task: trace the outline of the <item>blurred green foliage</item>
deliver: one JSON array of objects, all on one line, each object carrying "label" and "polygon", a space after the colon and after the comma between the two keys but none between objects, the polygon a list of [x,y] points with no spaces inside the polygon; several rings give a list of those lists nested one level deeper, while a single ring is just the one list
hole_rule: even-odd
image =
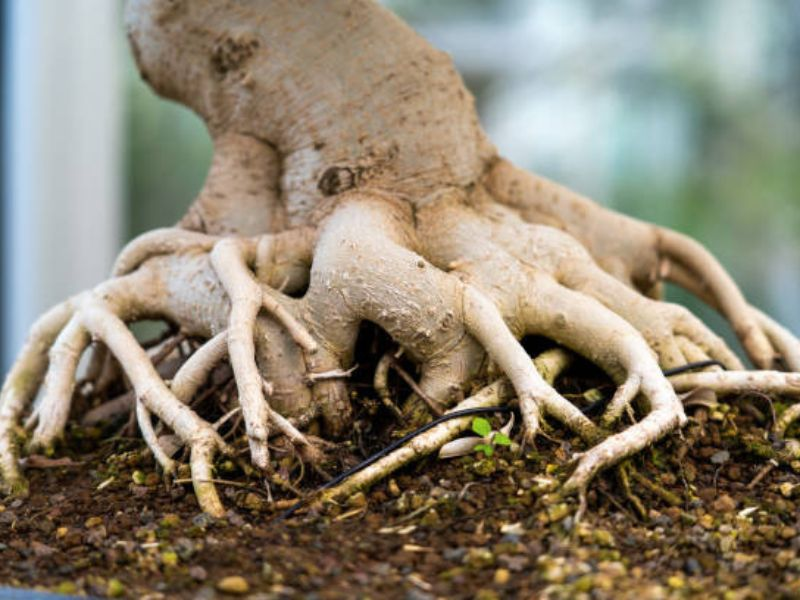
[{"label": "blurred green foliage", "polygon": [[128,103],[126,125],[126,234],[129,239],[150,229],[172,225],[181,217],[202,186],[211,159],[212,147],[210,138],[200,118],[184,107],[156,96],[140,79],[130,56],[127,63],[126,94]]}]

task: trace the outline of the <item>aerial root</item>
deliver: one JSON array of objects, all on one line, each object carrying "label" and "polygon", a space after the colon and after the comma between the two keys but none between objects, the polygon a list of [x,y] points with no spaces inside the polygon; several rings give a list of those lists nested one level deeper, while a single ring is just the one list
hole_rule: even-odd
[{"label": "aerial root", "polygon": [[185,404],[188,404],[202,384],[207,380],[211,372],[228,354],[228,339],[226,330],[205,341],[180,367],[170,382],[170,388],[175,397]]},{"label": "aerial root", "polygon": [[0,396],[0,474],[4,491],[24,492],[26,484],[19,471],[14,431],[21,415],[44,379],[44,392],[32,418],[36,425],[31,442],[32,447],[47,446],[61,435],[67,418],[75,384],[75,371],[81,355],[91,339],[97,339],[122,366],[132,385],[136,400],[136,414],[146,443],[165,472],[173,473],[175,464],[160,444],[154,431],[151,413],[174,432],[177,437],[191,448],[191,463],[196,493],[202,509],[219,517],[224,511],[215,490],[203,482],[210,479],[212,458],[215,452],[231,453],[229,449],[213,428],[171,393],[148,355],[115,311],[121,305],[128,309],[124,299],[134,282],[116,278],[104,286],[63,303],[45,314],[33,327],[27,343],[13,367]]},{"label": "aerial root", "polygon": [[715,334],[701,321],[682,306],[654,300],[645,297],[599,268],[587,254],[584,260],[573,261],[560,275],[559,280],[563,285],[592,297],[631,324],[645,339],[658,356],[661,368],[672,368],[684,365],[689,358],[686,354],[696,355],[719,361],[728,369],[743,369],[741,361],[720,337]]},{"label": "aerial root", "polygon": [[[690,290],[699,288],[729,321],[751,360],[762,369],[773,368],[775,357],[775,351],[762,326],[763,321],[747,302],[738,287],[730,276],[714,257],[701,244],[682,234],[663,228],[657,228],[657,241],[659,253],[665,260],[676,263],[683,272],[680,283],[693,280]],[[664,269],[669,280],[674,266],[667,264]]]},{"label": "aerial root", "polygon": [[[89,410],[81,416],[80,423],[84,426],[94,426],[104,422],[110,422],[124,415],[129,415],[132,409],[135,410],[135,395],[132,390],[128,390],[108,400]],[[164,380],[173,382],[178,372],[188,360],[181,364],[176,361],[164,362],[156,362],[159,357],[154,355],[151,360]],[[195,387],[187,394],[177,394],[172,382],[171,388],[177,397],[186,403],[197,392]],[[102,351],[104,364],[116,364],[116,359],[103,347]],[[92,352],[91,359],[97,355],[96,350],[102,344],[96,343],[86,351]],[[101,391],[93,387],[92,394],[99,395]],[[204,379],[196,383],[197,388],[203,383]],[[169,349],[167,347],[162,349],[157,353],[163,355],[163,350]],[[183,336],[178,335],[174,337],[175,341]],[[117,380],[119,375],[114,376]],[[173,341],[167,345],[171,346]]]},{"label": "aerial root", "polygon": [[393,364],[393,353],[387,352],[382,357],[377,364],[374,375],[373,382],[373,387],[375,390],[384,406],[390,410],[398,420],[402,422],[404,417],[402,412],[391,399],[391,393],[388,386],[388,377],[389,369]]},{"label": "aerial root", "polygon": [[76,378],[76,372],[80,358],[91,339],[76,314],[67,324],[57,337],[49,352],[49,367],[44,382],[44,394],[28,420],[27,427],[37,423],[30,442],[30,448],[35,449],[50,448],[56,440],[63,435],[69,415]]},{"label": "aerial root", "polygon": [[[708,389],[719,395],[733,395],[754,392],[770,395],[781,395],[797,397],[800,393],[800,373],[790,373],[775,371],[727,371],[723,372],[704,372],[676,375],[668,378],[677,392],[687,392],[697,389]],[[800,403],[792,405],[783,412],[774,427],[774,432],[780,437],[784,436],[788,427],[800,417]]]},{"label": "aerial root", "polygon": [[118,277],[128,274],[135,270],[143,263],[154,256],[191,251],[210,251],[219,237],[177,228],[161,228],[150,231],[139,236],[127,244],[118,255],[112,270],[113,276]]},{"label": "aerial root", "polygon": [[641,376],[635,373],[628,376],[625,382],[619,387],[610,401],[602,417],[602,426],[608,428],[612,427],[618,420],[625,410],[629,409],[632,402],[639,392],[642,383]]},{"label": "aerial root", "polygon": [[[749,306],[748,310],[761,328],[772,346],[773,352],[783,360],[783,365],[787,370],[796,372],[800,371],[800,340],[784,327],[753,306]],[[692,293],[716,310],[721,311],[721,307],[716,298],[701,279],[681,264],[665,262],[664,275],[666,279],[675,283]]]},{"label": "aerial root", "polygon": [[494,304],[473,286],[466,285],[464,291],[465,324],[468,330],[486,349],[489,354],[510,380],[518,396],[519,406],[522,417],[525,441],[531,443],[539,430],[543,411],[556,417],[585,439],[597,439],[599,433],[595,425],[572,404],[555,391],[541,376],[531,362],[530,357],[508,328]]},{"label": "aerial root", "polygon": [[[201,419],[195,412],[175,397],[158,374],[145,352],[122,321],[97,299],[85,304],[79,313],[81,324],[93,335],[102,340],[123,366],[137,396],[137,400],[146,410],[140,417],[140,423],[150,419],[150,411],[154,414],[191,448],[190,463],[195,492],[201,509],[215,516],[220,516],[225,512],[213,485],[209,483],[212,478],[212,459],[215,452],[233,454],[210,424]],[[143,434],[149,436],[146,440],[162,466],[167,470],[171,466],[170,460],[160,448],[151,426],[144,425]]]},{"label": "aerial root", "polygon": [[152,423],[152,417],[150,412],[145,405],[141,398],[137,398],[135,402],[135,406],[137,422],[143,439],[152,453],[156,461],[161,467],[165,475],[172,475],[175,471],[176,464],[170,456],[168,451],[163,448],[159,440]]},{"label": "aerial root", "polygon": [[48,351],[59,334],[73,316],[75,309],[75,298],[71,298],[51,309],[39,318],[32,327],[24,346],[6,378],[0,394],[0,491],[16,494],[24,494],[27,490],[27,485],[19,470],[18,461],[19,457],[15,431],[21,417],[28,405],[33,399],[45,375],[48,365]]},{"label": "aerial root", "polygon": [[270,469],[268,442],[269,407],[263,392],[261,375],[255,361],[255,351],[254,332],[257,315],[261,308],[261,289],[250,273],[244,258],[244,250],[240,248],[238,240],[226,239],[216,244],[211,254],[211,262],[231,301],[227,340],[228,351],[236,382],[250,448],[252,462],[259,468],[266,471]]},{"label": "aerial root", "polygon": [[[255,360],[255,330],[257,315],[263,307],[285,326],[290,335],[303,350],[305,356],[315,353],[318,346],[311,335],[278,300],[277,296],[270,293],[269,288],[258,283],[250,267],[256,260],[257,244],[249,240],[226,238],[215,243],[210,255],[211,263],[231,302],[227,338],[227,347],[237,386],[250,448],[252,462],[262,470],[270,470],[268,445],[270,414],[277,415],[270,408],[265,393],[262,378]],[[300,432],[288,437],[301,441],[306,448],[312,448],[310,444]]]},{"label": "aerial root", "polygon": [[[302,433],[286,418],[273,408],[268,406],[269,419],[276,427],[298,450],[303,460],[317,464],[323,460],[323,453]],[[265,392],[268,397],[271,393],[271,388],[265,380],[263,383]]]},{"label": "aerial root", "polygon": [[423,401],[433,415],[440,416],[444,413],[443,406],[424,392],[420,386],[398,362],[397,357],[401,354],[397,352],[386,352],[379,361],[376,367],[373,379],[373,386],[381,401],[394,415],[401,422],[406,419],[403,413],[391,399],[391,393],[388,386],[388,374],[391,367],[411,389],[412,393]]},{"label": "aerial root", "polygon": [[[201,345],[178,370],[170,385],[173,394],[183,403],[188,403],[198,389],[208,378],[213,368],[228,356],[228,331],[223,331]],[[321,462],[322,454],[318,448],[287,419],[267,404],[267,412],[269,421],[275,425],[277,430],[298,447],[303,459],[312,462]],[[263,391],[266,397],[270,396],[272,392],[271,386],[259,375]],[[229,413],[214,425],[215,430],[232,415],[241,410],[241,406]]]}]

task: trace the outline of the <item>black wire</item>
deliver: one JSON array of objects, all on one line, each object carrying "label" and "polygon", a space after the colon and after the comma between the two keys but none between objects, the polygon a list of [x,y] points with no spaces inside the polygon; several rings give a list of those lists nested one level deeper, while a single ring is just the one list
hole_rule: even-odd
[{"label": "black wire", "polygon": [[[685,364],[681,366],[662,370],[663,374],[668,377],[696,369],[705,368],[711,366],[720,366],[726,368],[722,363],[716,360],[704,360]],[[601,399],[581,408],[581,412],[588,416],[596,416],[602,409],[606,405],[607,399]]]},{"label": "black wire", "polygon": [[[351,476],[373,464],[396,449],[402,446],[412,439],[440,424],[449,420],[466,416],[499,412],[503,413],[512,412],[514,408],[507,406],[495,406],[491,407],[476,407],[447,413],[405,435],[366,459],[320,486],[317,490],[305,498],[300,500],[276,518],[274,522],[283,521],[289,517],[320,492],[335,486]],[[670,376],[697,369],[712,366],[720,366],[724,368],[723,364],[716,360],[705,360],[690,363],[677,367],[663,370],[664,376]],[[582,413],[589,415],[593,414],[606,403],[606,398],[592,403],[581,409]]]},{"label": "black wire", "polygon": [[712,366],[721,366],[724,370],[725,365],[719,361],[711,359],[712,360],[706,360],[689,363],[681,366],[663,370],[663,374],[668,377],[689,371]]},{"label": "black wire", "polygon": [[[477,407],[465,409],[444,414],[419,428],[405,435],[366,459],[320,486],[311,496],[315,496],[320,492],[335,486],[356,473],[366,468],[409,441],[443,422],[457,418],[474,415],[499,412],[504,413],[513,412],[513,408],[509,406],[495,406],[493,407]],[[299,501],[277,517],[276,521],[282,521],[289,517],[307,502],[308,498]]]}]

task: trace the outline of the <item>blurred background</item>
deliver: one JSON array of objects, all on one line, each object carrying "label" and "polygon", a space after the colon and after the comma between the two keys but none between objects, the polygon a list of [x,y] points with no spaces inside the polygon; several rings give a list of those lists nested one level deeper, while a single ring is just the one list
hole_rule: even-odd
[{"label": "blurred background", "polygon": [[[800,334],[800,3],[777,0],[610,0],[600,3],[589,0],[386,0],[387,4],[438,47],[450,52],[476,99],[484,125],[501,152],[518,164],[556,180],[618,210],[683,231],[702,241],[726,265],[752,301]],[[211,143],[200,119],[182,107],[158,99],[139,79],[128,51],[121,20],[121,2],[109,0],[0,0],[2,79],[0,83],[0,179],[2,239],[0,269],[0,361],[4,372],[35,317],[52,304],[105,278],[119,248],[134,235],[176,222],[201,186],[211,155]],[[729,334],[716,316],[689,300],[690,306],[722,333]],[[671,290],[671,299],[688,300]]]}]

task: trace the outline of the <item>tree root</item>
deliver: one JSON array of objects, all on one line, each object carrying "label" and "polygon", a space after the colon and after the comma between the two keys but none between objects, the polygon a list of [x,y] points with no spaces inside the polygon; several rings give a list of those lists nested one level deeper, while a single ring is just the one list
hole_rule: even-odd
[{"label": "tree root", "polygon": [[[711,358],[734,370],[742,366],[724,343],[684,309],[647,298],[601,268],[580,244],[561,231],[527,223],[461,191],[446,190],[413,213],[394,196],[377,192],[344,194],[320,226],[251,237],[222,237],[178,230],[160,230],[132,242],[121,254],[114,279],[55,308],[36,325],[0,396],[0,476],[8,489],[25,489],[16,459],[15,430],[41,384],[43,393],[30,412],[31,448],[49,448],[62,436],[69,417],[78,363],[85,349],[94,341],[91,374],[97,386],[111,364],[118,363],[134,389],[131,404],[145,443],[166,475],[177,472],[176,450],[188,446],[194,489],[203,510],[218,515],[224,510],[214,487],[213,457],[233,452],[217,431],[241,411],[252,464],[282,487],[294,490],[273,468],[267,441],[277,434],[316,468],[323,457],[319,444],[301,430],[317,418],[333,437],[352,426],[348,379],[360,324],[368,320],[386,331],[421,372],[418,384],[405,374],[407,383],[433,416],[447,408],[487,407],[515,396],[522,416],[522,437],[529,444],[551,418],[579,436],[587,448],[573,456],[574,467],[561,492],[583,496],[592,478],[680,427],[686,418],[675,392],[706,388],[721,394],[749,390],[795,396],[800,390],[796,375],[770,371],[712,371],[664,377],[661,370]],[[564,350],[546,352],[532,362],[519,340],[524,335],[545,336],[600,366],[618,387],[597,423],[555,389],[553,382],[566,363]],[[467,418],[442,423],[326,493],[325,498],[337,498],[370,484],[417,457],[434,452],[470,424]],[[207,339],[177,369],[169,382],[153,362],[175,351],[177,342],[168,340],[148,355],[124,324],[142,318],[160,318],[177,325],[178,336]],[[239,405],[220,407],[225,416],[205,419],[192,402],[218,363],[230,359]],[[783,348],[786,362],[794,361],[795,340],[788,333],[748,307],[775,348]],[[389,353],[376,364],[375,388],[383,402],[399,413],[388,392],[386,377],[394,358]],[[458,402],[477,381],[494,379],[495,372],[507,377]],[[781,418],[775,430],[781,435],[800,412],[792,406]],[[276,288],[294,292],[305,291],[299,299],[287,296]],[[652,494],[666,496],[631,475]],[[175,434],[172,441],[159,433],[166,427]],[[763,353],[755,341],[749,350]],[[621,424],[626,413],[633,424]]]},{"label": "tree root", "polygon": [[647,224],[603,208],[590,200],[546,179],[519,169],[507,161],[499,159],[486,174],[484,183],[495,201],[514,209],[526,221],[555,227],[566,232],[584,247],[602,269],[625,284],[649,296],[659,297],[660,282],[665,280],[678,284],[721,312],[731,325],[750,358],[758,368],[772,369],[778,356],[787,368],[793,371],[800,371],[800,340],[747,303],[742,294],[730,276],[713,256],[699,243],[679,233]]},{"label": "tree root", "polygon": [[[243,421],[251,463],[278,484],[292,491],[269,454],[268,436],[278,434],[316,469],[322,453],[306,427],[336,438],[352,432],[354,410],[349,381],[361,325],[366,321],[381,329],[419,370],[419,383],[407,379],[422,410],[433,414],[453,407],[486,405],[516,396],[522,417],[522,437],[529,444],[547,426],[559,424],[581,438],[584,449],[562,491],[582,497],[592,478],[680,427],[687,419],[675,391],[705,387],[724,394],[744,390],[795,396],[798,377],[765,370],[746,374],[734,351],[686,310],[659,300],[663,281],[675,282],[723,313],[757,368],[800,370],[800,340],[747,303],[731,278],[704,247],[681,234],[618,215],[554,183],[522,171],[498,157],[479,125],[473,102],[450,62],[375,3],[358,2],[358,11],[338,0],[321,3],[317,15],[298,2],[247,2],[230,11],[205,0],[180,4],[131,0],[126,4],[128,31],[138,66],[155,90],[196,110],[214,135],[215,156],[204,188],[178,227],[158,230],[137,238],[121,252],[109,281],[52,309],[35,324],[0,393],[0,484],[6,492],[25,493],[16,447],[24,416],[32,430],[29,447],[50,449],[63,434],[71,413],[79,362],[87,347],[93,348],[81,386],[99,398],[129,380],[132,396],[105,408],[105,414],[130,407],[148,448],[166,474],[175,471],[181,444],[189,449],[193,485],[202,509],[217,515],[224,510],[214,488],[213,462]],[[551,372],[535,368],[521,340],[526,336],[544,337],[582,356],[607,374],[617,389],[600,418],[586,414],[555,389]],[[126,326],[144,318],[170,323],[172,335],[207,341],[174,372],[158,366]],[[466,418],[442,424],[345,483],[352,490],[443,444],[466,425]],[[206,402],[201,389],[215,365],[228,357],[235,379],[221,401]],[[730,369],[665,377],[662,371],[710,358]],[[386,406],[393,406],[386,387],[387,361],[380,361],[375,385]],[[800,411],[793,406],[780,417],[775,430],[782,437]],[[378,38],[390,52],[365,52]]]}]

